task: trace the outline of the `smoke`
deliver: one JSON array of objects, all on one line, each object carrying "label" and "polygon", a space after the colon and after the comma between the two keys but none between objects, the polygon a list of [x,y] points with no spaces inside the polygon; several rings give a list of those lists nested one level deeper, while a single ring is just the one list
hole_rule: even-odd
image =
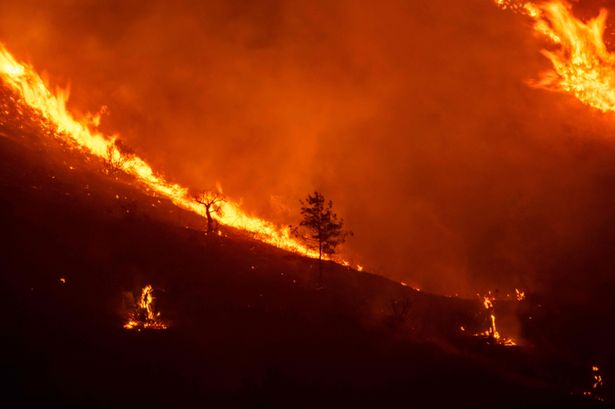
[{"label": "smoke", "polygon": [[[434,291],[449,293],[518,287],[542,290],[558,285],[565,289],[600,288],[607,281],[615,235],[610,230],[615,214],[610,186],[615,177],[614,117],[593,112],[568,96],[532,89],[525,84],[549,66],[539,50],[546,45],[533,36],[529,20],[497,9],[489,0],[410,2],[332,1],[100,1],[0,2],[0,39],[18,56],[47,71],[54,84],[71,84],[71,107],[83,113],[109,107],[102,128],[120,134],[123,140],[171,179],[199,190],[221,184],[226,194],[242,200],[247,209],[280,223],[297,222],[298,200],[316,188],[333,200],[338,212],[355,233],[345,250],[376,272]],[[579,11],[590,17],[603,2],[579,2]]]}]

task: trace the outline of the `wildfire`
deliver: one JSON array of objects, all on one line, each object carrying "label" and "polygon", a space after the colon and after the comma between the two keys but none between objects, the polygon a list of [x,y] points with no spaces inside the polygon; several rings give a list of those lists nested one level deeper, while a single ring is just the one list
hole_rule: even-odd
[{"label": "wildfire", "polygon": [[585,104],[603,112],[615,112],[615,54],[608,50],[604,41],[604,35],[608,12],[603,8],[596,17],[584,22],[574,16],[571,5],[563,0],[555,0],[539,4],[531,2],[515,0],[495,0],[496,4],[503,9],[513,10],[525,14],[534,20],[534,30],[551,41],[555,45],[555,50],[543,50],[542,52],[552,63],[553,69],[543,75],[541,79],[533,84],[538,87],[569,93]]},{"label": "wildfire", "polygon": [[[117,135],[105,135],[96,129],[101,116],[90,116],[81,121],[75,118],[67,109],[68,91],[59,89],[54,93],[32,66],[17,61],[4,45],[0,44],[0,80],[17,93],[22,102],[40,114],[56,137],[68,144],[109,162],[122,171],[133,176],[148,189],[170,200],[177,206],[205,217],[205,210],[202,205],[196,202],[185,187],[168,182],[164,177],[156,173],[145,160],[120,148],[121,144]],[[308,248],[293,238],[289,227],[279,227],[268,221],[249,215],[241,209],[239,204],[230,200],[219,203],[220,208],[215,217],[222,224],[253,233],[257,239],[283,249],[303,254],[309,257],[318,257],[318,253]]]},{"label": "wildfire", "polygon": [[135,329],[139,330],[144,329],[167,329],[169,325],[160,319],[160,312],[155,312],[154,305],[155,298],[153,295],[153,287],[150,285],[146,285],[142,290],[137,306],[134,312],[130,315],[129,319],[124,326],[125,329]]}]

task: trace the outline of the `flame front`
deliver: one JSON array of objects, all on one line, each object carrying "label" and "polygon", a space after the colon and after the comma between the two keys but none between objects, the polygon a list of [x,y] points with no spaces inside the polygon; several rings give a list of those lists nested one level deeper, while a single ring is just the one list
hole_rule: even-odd
[{"label": "flame front", "polygon": [[[121,170],[134,177],[152,191],[171,200],[175,205],[204,217],[206,212],[189,194],[188,189],[177,184],[169,183],[164,177],[157,175],[146,161],[135,155],[123,153],[118,147],[116,135],[105,135],[96,130],[97,118],[81,121],[77,120],[67,109],[68,92],[58,89],[54,94],[45,82],[32,66],[17,61],[4,46],[0,43],[0,79],[21,97],[21,102],[38,112],[46,121],[56,136],[72,146],[77,147],[99,158],[112,160]],[[283,249],[303,254],[309,257],[318,258],[318,253],[297,241],[292,235],[289,227],[280,227],[262,219],[249,215],[235,202],[229,200],[220,203],[220,211],[215,216],[222,224],[253,233],[257,239]]]},{"label": "flame front", "polygon": [[534,20],[534,30],[555,45],[555,50],[543,50],[543,54],[549,59],[553,67],[551,71],[543,75],[541,79],[533,84],[538,87],[565,92],[572,95],[583,103],[603,112],[615,112],[615,53],[609,52],[605,44],[604,37],[608,12],[603,8],[597,17],[584,22],[574,16],[571,5],[563,0],[555,0],[539,4],[515,0],[494,0],[500,8],[523,13]]}]

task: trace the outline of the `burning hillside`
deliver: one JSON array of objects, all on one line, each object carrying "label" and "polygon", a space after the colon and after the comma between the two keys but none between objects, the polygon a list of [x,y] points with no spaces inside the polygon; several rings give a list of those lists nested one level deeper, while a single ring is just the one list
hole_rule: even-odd
[{"label": "burning hillside", "polygon": [[[462,402],[484,405],[507,393],[520,403],[560,400],[569,404],[590,405],[594,396],[604,397],[603,387],[589,385],[586,372],[568,359],[551,358],[523,347],[507,347],[504,341],[513,331],[507,324],[518,317],[521,306],[536,315],[534,301],[489,297],[489,309],[480,301],[430,295],[379,277],[330,263],[324,272],[325,290],[314,289],[314,262],[233,233],[208,238],[196,229],[177,226],[178,219],[199,228],[200,218],[191,212],[171,213],[173,203],[154,199],[121,180],[113,180],[99,173],[97,163],[85,161],[76,151],[56,146],[30,128],[12,129],[3,122],[0,148],[1,220],[10,239],[1,250],[4,263],[2,308],[14,312],[5,323],[14,352],[6,367],[24,371],[9,394],[22,402],[100,403],[103,395],[110,407],[120,402],[136,407],[165,407],[181,397],[181,403],[208,403],[235,407],[264,401],[275,407],[285,407],[304,395],[306,407],[339,405],[350,400],[357,407],[379,403],[388,406],[400,402],[445,405]],[[545,326],[538,336],[563,341]],[[134,388],[157,392],[136,398]],[[371,399],[355,390],[358,386],[370,391]],[[438,393],[443,389],[457,391],[450,397]],[[79,387],[67,391],[57,384],[70,384]],[[125,205],[131,198],[135,203],[127,214]],[[29,392],[32,385],[43,390],[40,394]],[[578,389],[579,401],[567,394]],[[486,329],[490,335],[470,336]],[[538,324],[550,321],[534,316]],[[246,388],[246,376],[255,384]],[[468,330],[459,335],[460,324]],[[35,354],[46,359],[28,359]],[[138,288],[134,295],[125,289]]]},{"label": "burning hillside", "polygon": [[[313,3],[309,1],[238,4],[217,0],[151,1],[147,4],[109,6],[70,2],[60,5],[0,4],[0,136],[0,223],[3,227],[0,309],[11,312],[4,323],[12,352],[6,365],[10,380],[5,395],[27,406],[166,407],[357,407],[430,406],[592,407],[612,402],[614,282],[611,252],[615,241],[615,195],[608,187],[615,178],[615,146],[611,139],[615,107],[615,53],[607,46],[611,10],[583,2],[490,0],[367,3],[359,7],[352,2]],[[334,252],[353,232],[357,234],[339,259]],[[31,14],[28,28],[13,26]],[[73,82],[70,104],[68,89],[52,86]]]},{"label": "burning hillside", "polygon": [[[205,211],[193,197],[189,195],[188,189],[176,184],[172,184],[159,175],[142,159],[135,155],[123,152],[117,143],[117,136],[107,136],[93,129],[100,123],[100,115],[94,116],[87,120],[77,121],[66,107],[69,92],[60,89],[54,94],[33,67],[18,62],[5,47],[0,44],[0,76],[3,82],[17,93],[21,102],[40,113],[42,118],[47,121],[55,136],[89,154],[102,158],[113,164],[123,171],[133,176],[148,189],[157,194],[167,198],[177,205],[205,217]],[[247,215],[236,202],[223,201],[217,216],[224,224],[254,233],[259,239],[287,250],[299,252],[308,256],[315,256],[314,252],[303,246],[291,237],[289,229],[277,227],[263,220]]]},{"label": "burning hillside", "polygon": [[[467,3],[438,0],[425,5],[392,2],[360,8],[338,1],[327,11],[303,1],[290,5],[234,6],[225,2],[182,0],[177,5],[155,0],[147,8],[121,6],[119,20],[92,4],[39,5],[10,3],[2,5],[3,78],[23,104],[42,112],[49,129],[75,147],[131,174],[141,186],[162,197],[168,197],[183,208],[206,217],[204,207],[193,200],[204,189],[217,194],[216,181],[224,187],[225,199],[218,217],[223,224],[248,230],[267,242],[305,254],[315,255],[294,239],[287,226],[296,222],[297,201],[315,188],[332,197],[356,234],[339,261],[356,262],[398,281],[411,282],[428,291],[472,297],[475,292],[496,288],[530,287],[543,290],[559,280],[551,263],[560,263],[574,246],[580,255],[592,250],[578,247],[575,237],[600,234],[601,221],[577,214],[612,217],[599,208],[605,202],[599,179],[610,170],[609,151],[600,142],[613,126],[594,108],[608,84],[609,51],[599,31],[610,23],[608,16],[595,20],[605,2],[544,2],[471,0]],[[56,91],[55,84],[71,83],[70,104],[65,90]],[[603,152],[596,160],[584,160],[586,151]],[[38,18],[26,27],[14,26],[34,14]],[[496,265],[507,273],[493,274]],[[566,197],[583,198],[572,204]],[[70,25],[62,19],[72,15]]]}]

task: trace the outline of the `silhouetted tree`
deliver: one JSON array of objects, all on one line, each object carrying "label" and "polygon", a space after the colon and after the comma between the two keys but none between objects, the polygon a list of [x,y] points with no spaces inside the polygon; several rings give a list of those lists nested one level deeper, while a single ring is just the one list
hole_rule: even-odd
[{"label": "silhouetted tree", "polygon": [[299,237],[307,243],[309,247],[318,251],[319,283],[322,284],[322,279],[323,257],[327,257],[334,254],[338,245],[342,244],[348,236],[354,235],[351,231],[343,229],[344,221],[333,212],[333,203],[330,199],[328,203],[320,192],[316,191],[312,194],[309,194],[305,200],[300,201],[301,207],[300,211],[303,218],[298,227],[293,228],[294,234]]},{"label": "silhouetted tree", "polygon": [[195,201],[203,205],[205,209],[205,213],[207,221],[207,233],[208,235],[215,231],[218,226],[218,222],[213,218],[213,214],[216,214],[220,212],[220,203],[224,202],[224,198],[218,193],[214,192],[206,192],[199,195],[195,196]]}]

